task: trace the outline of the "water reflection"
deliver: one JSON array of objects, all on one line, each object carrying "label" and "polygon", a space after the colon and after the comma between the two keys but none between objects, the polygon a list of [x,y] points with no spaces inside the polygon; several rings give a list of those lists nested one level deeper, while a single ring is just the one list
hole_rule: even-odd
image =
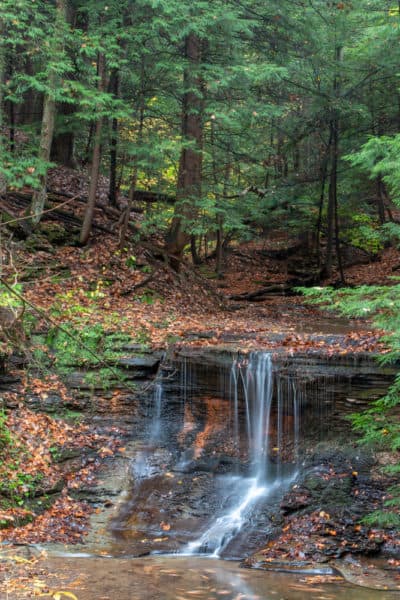
[{"label": "water reflection", "polygon": [[353,586],[344,582],[322,584],[319,579],[312,579],[306,574],[290,574],[240,569],[236,563],[197,557],[150,557],[142,559],[104,559],[100,558],[80,559],[69,558],[67,556],[48,558],[46,566],[53,572],[57,572],[59,579],[64,580],[63,589],[72,592],[81,600],[187,600],[193,599],[206,600],[376,600],[379,593],[379,600],[393,600],[399,596],[395,593],[384,592]]}]

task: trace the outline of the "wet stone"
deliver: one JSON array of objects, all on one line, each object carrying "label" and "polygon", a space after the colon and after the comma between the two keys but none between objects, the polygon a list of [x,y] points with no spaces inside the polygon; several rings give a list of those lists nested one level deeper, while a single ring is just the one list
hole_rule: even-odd
[{"label": "wet stone", "polygon": [[149,355],[151,356],[135,357],[130,357],[122,358],[118,360],[117,365],[125,369],[142,370],[153,372],[156,371],[160,363],[160,358],[156,357]]}]

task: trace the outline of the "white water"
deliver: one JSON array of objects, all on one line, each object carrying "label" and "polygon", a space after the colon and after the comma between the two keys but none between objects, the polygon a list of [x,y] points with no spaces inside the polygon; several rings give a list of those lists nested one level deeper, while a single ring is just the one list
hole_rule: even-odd
[{"label": "white water", "polygon": [[[277,384],[276,401],[277,419],[275,439],[271,439],[271,410],[274,399],[274,384],[272,359],[269,353],[253,353],[247,361],[234,361],[231,372],[231,393],[233,397],[233,433],[236,447],[240,447],[239,416],[239,390],[241,386],[245,404],[247,451],[251,464],[249,477],[236,477],[229,494],[236,498],[235,505],[211,522],[207,530],[197,539],[188,544],[182,554],[192,554],[201,553],[219,557],[222,552],[248,522],[251,512],[260,501],[264,501],[280,489],[285,489],[298,473],[294,469],[290,477],[283,477],[281,473],[280,448],[284,438],[282,427],[284,405],[281,386]],[[293,392],[287,402],[292,402],[293,425],[294,431],[290,433],[295,445],[294,452],[297,460],[298,454],[299,422],[299,414],[294,386],[290,386]],[[272,470],[270,449],[273,442],[278,453],[277,463]]]},{"label": "white water", "polygon": [[152,421],[152,425],[150,437],[150,441],[153,442],[158,439],[158,437],[161,431],[161,413],[163,397],[164,392],[161,379],[155,383],[153,399],[154,408],[154,412]]}]

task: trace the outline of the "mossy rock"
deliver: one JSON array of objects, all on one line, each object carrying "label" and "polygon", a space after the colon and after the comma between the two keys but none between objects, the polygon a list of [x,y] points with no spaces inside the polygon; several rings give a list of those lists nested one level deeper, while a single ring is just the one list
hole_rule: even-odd
[{"label": "mossy rock", "polygon": [[23,240],[27,238],[29,234],[29,227],[27,222],[23,220],[19,220],[13,215],[4,210],[0,212],[1,223],[7,226],[7,229],[12,232],[17,239]]},{"label": "mossy rock", "polygon": [[352,481],[351,476],[346,476],[344,477],[332,479],[327,486],[322,492],[321,497],[321,502],[322,506],[332,507],[345,506],[350,505],[352,500],[351,496],[352,486]]},{"label": "mossy rock", "polygon": [[38,232],[29,236],[25,243],[25,248],[29,251],[33,252],[42,251],[50,253],[54,251],[52,246],[49,242],[45,236]]},{"label": "mossy rock", "polygon": [[43,223],[40,225],[39,232],[49,243],[56,246],[65,244],[70,238],[70,234],[61,224],[52,222],[50,223]]}]

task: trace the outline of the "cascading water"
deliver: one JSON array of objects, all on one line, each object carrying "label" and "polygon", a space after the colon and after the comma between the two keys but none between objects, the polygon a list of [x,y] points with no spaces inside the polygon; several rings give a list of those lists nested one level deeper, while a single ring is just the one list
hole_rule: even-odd
[{"label": "cascading water", "polygon": [[162,433],[162,406],[164,395],[162,376],[156,378],[153,391],[151,411],[151,420],[149,429],[146,438],[146,443],[142,442],[138,445],[135,455],[135,457],[130,466],[130,471],[132,478],[136,481],[141,481],[145,478],[151,477],[155,473],[155,468],[152,464],[152,458],[155,453],[155,448],[159,440]]},{"label": "cascading water", "polygon": [[160,433],[161,429],[161,413],[163,396],[164,392],[161,378],[155,382],[153,398],[153,416],[151,429],[150,436],[150,441],[152,442],[157,439]]},{"label": "cascading water", "polygon": [[[248,520],[254,507],[262,501],[270,497],[278,490],[285,489],[296,476],[297,464],[287,475],[283,477],[280,458],[281,445],[284,439],[283,422],[283,413],[287,407],[282,397],[282,384],[279,380],[274,386],[272,357],[267,353],[253,353],[248,361],[235,360],[232,366],[230,390],[233,395],[233,435],[236,448],[242,445],[239,414],[239,395],[244,397],[246,429],[245,434],[249,467],[245,476],[238,475],[228,478],[225,482],[228,494],[235,499],[233,505],[213,521],[206,531],[196,540],[188,544],[184,550],[186,554],[202,553],[218,557],[227,546],[240,531]],[[294,447],[293,455],[298,459],[299,417],[298,402],[295,388],[292,384],[292,394],[286,398],[286,404],[291,403],[293,431],[290,432]],[[272,432],[271,415],[273,405],[276,412],[276,430]],[[276,451],[275,464],[270,453]]]}]

